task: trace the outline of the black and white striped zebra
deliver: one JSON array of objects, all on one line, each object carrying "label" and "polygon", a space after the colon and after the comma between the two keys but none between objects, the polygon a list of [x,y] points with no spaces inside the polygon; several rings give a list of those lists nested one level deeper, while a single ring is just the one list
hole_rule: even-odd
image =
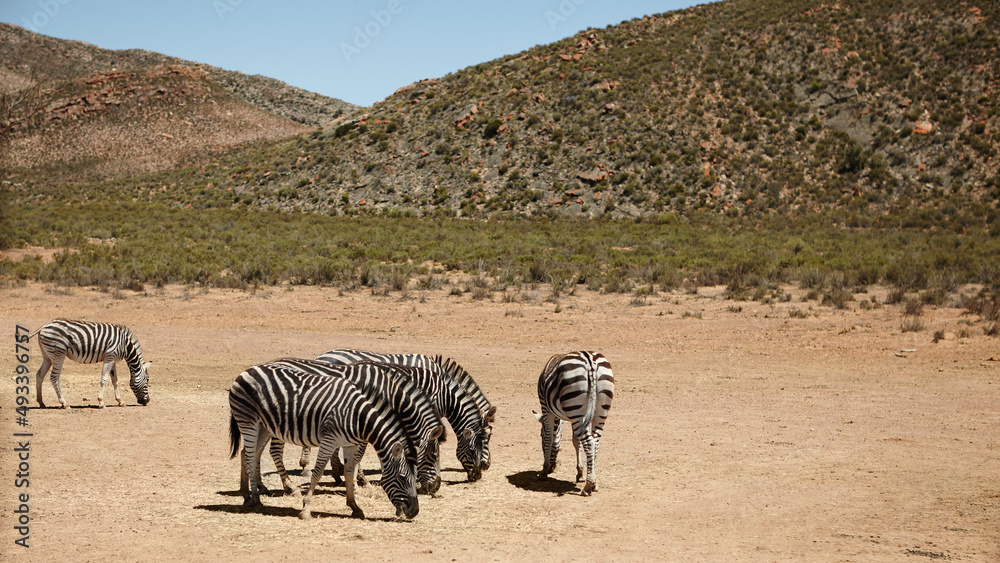
[{"label": "black and white striped zebra", "polygon": [[467,475],[469,481],[478,481],[482,476],[482,468],[483,450],[490,437],[490,433],[475,403],[462,387],[444,371],[392,364],[382,364],[411,380],[431,397],[435,407],[443,418],[448,421],[457,437],[456,455]]},{"label": "black and white striped zebra", "polygon": [[[284,365],[256,365],[241,373],[234,382],[229,393],[231,458],[237,455],[242,440],[241,489],[244,494],[244,506],[250,508],[260,506],[260,457],[268,440],[274,435],[283,441],[303,446],[319,447],[318,461],[313,470],[300,518],[311,518],[309,503],[328,460],[337,448],[343,448],[345,456],[345,475],[353,475],[356,449],[363,443],[371,443],[376,450],[382,466],[381,486],[396,509],[396,517],[414,518],[419,510],[415,484],[416,453],[396,412],[384,402],[370,399],[347,379],[315,375]],[[352,517],[364,518],[364,514],[355,499],[353,478],[346,478],[347,504],[352,510]]]},{"label": "black and white striped zebra", "polygon": [[133,334],[127,327],[115,324],[63,319],[56,319],[44,325],[29,335],[29,339],[37,334],[43,360],[36,376],[36,398],[39,406],[45,407],[42,397],[42,384],[45,376],[51,366],[51,380],[62,409],[69,408],[61,390],[60,377],[63,364],[66,358],[85,364],[103,363],[103,368],[97,404],[104,409],[103,395],[110,375],[118,405],[125,406],[121,397],[115,368],[118,361],[125,361],[130,373],[130,386],[140,405],[147,405],[150,399],[148,387],[148,368],[151,362],[144,362],[141,347]]},{"label": "black and white striped zebra", "polygon": [[584,462],[586,466],[586,482],[582,494],[586,496],[596,490],[596,461],[600,440],[614,393],[614,378],[609,361],[600,353],[581,351],[565,354],[555,355],[548,361],[539,378],[538,393],[542,413],[534,415],[542,425],[543,475],[548,475],[554,471],[559,450],[562,420],[568,421],[572,424],[573,442],[577,456],[577,483],[584,477]]},{"label": "black and white striped zebra", "polygon": [[459,384],[474,401],[478,407],[483,421],[482,427],[484,434],[482,454],[479,466],[482,471],[490,468],[491,458],[489,443],[492,432],[492,424],[495,420],[496,409],[488,400],[480,387],[466,370],[449,358],[444,358],[439,355],[433,358],[422,354],[385,354],[359,350],[339,349],[329,351],[317,357],[317,359],[338,364],[348,364],[360,361],[373,361],[427,369],[445,374]]},{"label": "black and white striped zebra", "polygon": [[[292,358],[282,358],[268,363],[268,365],[285,365],[304,372],[325,377],[341,377],[350,381],[369,398],[384,401],[396,411],[410,440],[416,447],[418,493],[434,494],[441,485],[439,450],[438,441],[443,438],[444,424],[427,394],[410,379],[400,375],[388,365],[366,362],[343,366],[315,360]],[[270,453],[287,492],[292,491],[282,460],[283,443],[275,436],[271,441]],[[335,452],[331,459],[337,482],[344,471]],[[363,444],[358,447],[355,468],[363,456],[367,445]]]}]

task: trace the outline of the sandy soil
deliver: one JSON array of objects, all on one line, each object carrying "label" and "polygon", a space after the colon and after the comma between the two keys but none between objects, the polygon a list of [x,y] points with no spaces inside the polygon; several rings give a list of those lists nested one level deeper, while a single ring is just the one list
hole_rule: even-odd
[{"label": "sandy soil", "polygon": [[[100,367],[66,362],[62,385],[73,410],[30,410],[30,488],[15,490],[14,381],[10,375],[0,398],[6,438],[1,441],[0,558],[7,560],[286,560],[350,558],[365,560],[504,560],[841,561],[1000,561],[1000,339],[983,335],[981,325],[957,308],[926,309],[920,332],[902,332],[899,306],[841,311],[800,301],[771,304],[723,300],[720,288],[655,296],[644,306],[632,306],[630,295],[600,295],[582,289],[549,302],[549,288],[525,289],[516,303],[476,301],[441,290],[384,297],[312,287],[272,288],[252,293],[177,287],[116,294],[36,285],[0,290],[0,316],[7,351],[0,355],[3,374],[14,374],[13,337],[16,323],[33,329],[56,316],[125,323],[138,335],[151,366],[151,405],[140,408],[126,386],[127,408],[95,409]],[[440,498],[421,498],[421,512],[412,522],[393,521],[393,509],[380,490],[372,486],[358,496],[368,520],[350,519],[341,489],[325,478],[312,507],[317,518],[306,523],[296,517],[301,501],[290,497],[265,498],[264,512],[242,514],[236,461],[228,459],[227,390],[235,376],[248,365],[285,355],[312,356],[335,347],[445,354],[470,370],[499,410],[493,438],[493,466],[479,483],[464,483],[451,438]],[[611,360],[618,383],[599,457],[597,493],[582,498],[568,442],[552,479],[538,480],[541,458],[535,383],[550,354],[579,349],[600,350]],[[15,493],[30,491],[30,549],[14,545]],[[31,342],[32,400],[40,354]],[[268,485],[279,485],[269,461],[263,462]],[[43,396],[53,405],[55,394],[47,381]],[[372,472],[378,461],[369,454],[363,467]],[[944,331],[945,339],[933,344],[933,332]],[[290,446],[285,458],[295,460],[299,451]]]}]

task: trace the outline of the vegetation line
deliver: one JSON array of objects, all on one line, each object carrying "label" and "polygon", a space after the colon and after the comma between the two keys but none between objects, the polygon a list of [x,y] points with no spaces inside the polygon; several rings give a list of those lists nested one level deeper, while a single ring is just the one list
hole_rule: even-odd
[{"label": "vegetation line", "polygon": [[95,203],[71,206],[29,206],[8,208],[3,214],[0,249],[33,246],[61,249],[50,262],[35,258],[0,260],[0,278],[51,282],[68,286],[139,287],[145,284],[196,283],[241,289],[284,282],[348,287],[389,285],[403,288],[414,276],[430,277],[448,271],[464,271],[491,278],[498,288],[524,283],[583,284],[609,293],[726,284],[736,297],[754,289],[797,280],[801,284],[849,288],[882,282],[911,291],[941,288],[949,291],[961,283],[980,283],[995,289],[1000,283],[1000,239],[984,228],[961,233],[940,229],[850,229],[824,216],[750,220],[707,213],[680,218],[670,214],[647,220],[544,220],[478,221],[441,218],[335,217],[222,209],[182,209],[139,203]]}]

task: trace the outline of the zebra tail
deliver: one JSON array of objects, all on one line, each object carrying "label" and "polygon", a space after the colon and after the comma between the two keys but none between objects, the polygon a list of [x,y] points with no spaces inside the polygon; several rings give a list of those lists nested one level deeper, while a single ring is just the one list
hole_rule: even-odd
[{"label": "zebra tail", "polygon": [[38,328],[32,332],[27,336],[27,338],[30,342],[30,339],[37,335],[42,329],[46,325],[42,325],[42,326]]},{"label": "zebra tail", "polygon": [[230,422],[230,442],[231,452],[230,459],[236,458],[235,457],[239,451],[241,439],[241,434],[239,428],[233,415],[231,415]]},{"label": "zebra tail", "polygon": [[596,409],[597,395],[596,367],[592,363],[587,366],[588,371],[587,376],[587,405],[585,414],[583,420],[583,428],[590,429]]}]

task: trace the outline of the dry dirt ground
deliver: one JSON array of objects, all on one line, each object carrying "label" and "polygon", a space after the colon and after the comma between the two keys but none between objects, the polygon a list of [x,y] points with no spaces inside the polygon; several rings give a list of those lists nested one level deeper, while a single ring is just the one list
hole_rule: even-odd
[{"label": "dry dirt ground", "polygon": [[[0,290],[4,374],[14,373],[14,325],[36,328],[56,316],[127,323],[139,338],[151,366],[151,404],[140,408],[126,386],[127,406],[95,409],[100,367],[66,362],[62,384],[72,410],[30,410],[30,549],[14,545],[15,468],[14,380],[9,375],[0,402],[6,437],[0,443],[2,560],[153,560],[492,560],[843,561],[1000,561],[1000,340],[985,335],[976,320],[954,306],[924,310],[922,332],[903,332],[901,307],[837,310],[799,299],[774,304],[726,301],[718,288],[702,288],[699,294],[663,293],[636,307],[630,295],[601,295],[582,289],[549,302],[549,288],[525,289],[518,302],[476,301],[441,290],[384,296],[314,287],[270,288],[253,293],[173,287],[118,294],[35,285]],[[444,457],[444,485],[438,498],[421,497],[420,514],[412,521],[394,521],[392,506],[373,486],[358,496],[368,520],[350,519],[341,488],[324,478],[309,522],[296,518],[301,501],[290,497],[265,498],[263,512],[242,513],[237,462],[229,459],[227,388],[244,367],[283,355],[311,356],[335,347],[441,354],[455,358],[472,373],[499,410],[492,445],[494,463],[481,482],[466,483],[454,454],[454,436]],[[611,360],[617,381],[615,400],[600,450],[597,493],[581,497],[568,441],[552,480],[537,479],[541,456],[535,383],[549,355],[579,349],[600,350]],[[33,339],[30,362],[32,382],[41,358]],[[263,461],[267,484],[279,486],[269,460]],[[373,474],[378,462],[370,453],[363,467]],[[52,386],[45,381],[44,398],[55,404]],[[286,458],[296,460],[299,448],[289,447]]]}]

